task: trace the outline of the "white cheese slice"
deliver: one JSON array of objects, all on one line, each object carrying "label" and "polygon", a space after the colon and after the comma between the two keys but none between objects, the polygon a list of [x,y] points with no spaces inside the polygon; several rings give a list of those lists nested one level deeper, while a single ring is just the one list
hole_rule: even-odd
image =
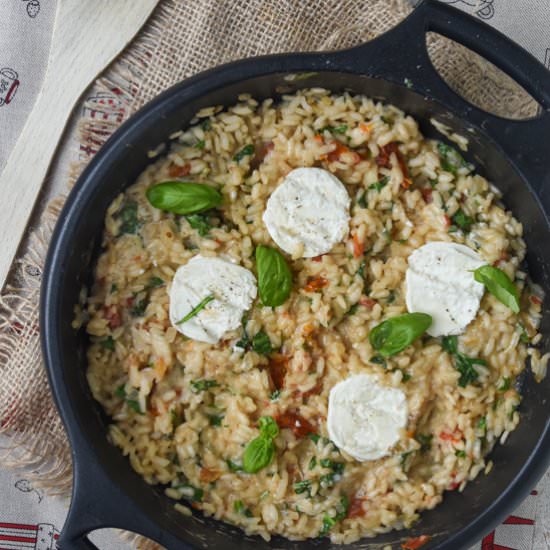
[{"label": "white cheese slice", "polygon": [[340,448],[359,461],[375,460],[391,454],[391,448],[398,442],[402,429],[406,426],[408,413],[406,396],[400,389],[382,386],[373,375],[360,374],[352,376],[337,384],[330,390],[327,423],[327,427],[330,439]]},{"label": "white cheese slice", "polygon": [[347,236],[349,229],[349,214],[350,198],[344,185],[328,171],[317,168],[298,168],[291,171],[271,195],[267,203],[263,218],[269,233],[278,246],[295,257],[314,257],[329,252],[336,243],[340,242]]},{"label": "white cheese slice", "polygon": [[484,292],[484,286],[475,280],[472,271],[485,264],[477,253],[465,245],[446,242],[430,242],[414,251],[408,258],[409,266],[406,273],[406,302],[409,312],[423,312],[432,316],[433,321],[427,332],[433,336],[461,334],[476,315]]},{"label": "white cheese slice", "polygon": [[[177,330],[191,339],[214,344],[218,342],[227,331],[234,330],[240,326],[243,313],[250,308],[257,294],[256,278],[248,269],[219,258],[208,258],[197,255],[186,264],[178,268],[173,278],[170,293],[170,321]],[[178,323],[208,296],[214,296],[213,300],[209,302],[195,315],[184,323]]]}]

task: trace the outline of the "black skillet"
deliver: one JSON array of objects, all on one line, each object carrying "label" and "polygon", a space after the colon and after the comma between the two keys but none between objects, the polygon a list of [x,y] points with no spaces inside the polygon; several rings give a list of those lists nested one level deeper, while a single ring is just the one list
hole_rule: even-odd
[{"label": "black skillet", "polygon": [[[427,0],[397,27],[369,43],[343,51],[324,53],[294,53],[253,58],[232,63],[199,74],[167,90],[124,124],[92,160],[68,198],[52,239],[45,268],[41,300],[42,343],[51,387],[73,448],[74,481],[72,505],[59,542],[62,549],[96,548],[85,536],[93,530],[105,527],[125,528],[147,536],[170,549],[204,547],[234,550],[270,548],[331,548],[328,538],[296,543],[276,536],[269,544],[258,537],[245,537],[240,530],[196,513],[191,519],[173,510],[174,502],[163,495],[162,488],[149,486],[131,468],[126,458],[105,439],[108,420],[91,396],[85,378],[85,333],[72,330],[73,309],[82,287],[91,284],[94,260],[99,251],[105,210],[117,194],[131,184],[148,163],[147,153],[189,122],[195,112],[204,106],[235,103],[239,94],[247,92],[260,99],[305,87],[320,86],[339,92],[347,90],[380,98],[405,110],[419,120],[426,135],[435,135],[428,121],[433,115],[470,140],[468,159],[504,192],[504,200],[524,226],[530,273],[534,281],[549,289],[550,237],[548,218],[550,211],[550,75],[536,59],[495,30],[453,8]],[[356,543],[351,548],[382,548],[386,543],[397,549],[406,537],[427,534],[432,537],[425,549],[460,549],[480,539],[523,500],[550,464],[550,377],[538,385],[529,372],[522,378],[521,424],[504,446],[498,446],[490,456],[496,465],[489,476],[481,475],[461,493],[447,492],[443,504],[424,514],[412,530],[390,533]],[[542,105],[542,115],[528,121],[510,121],[485,113],[460,98],[442,81],[430,62],[425,45],[426,31],[438,32],[480,53],[515,79]],[[542,349],[549,349],[550,317],[545,303],[542,327]],[[316,72],[304,80],[287,81],[285,75]]]}]

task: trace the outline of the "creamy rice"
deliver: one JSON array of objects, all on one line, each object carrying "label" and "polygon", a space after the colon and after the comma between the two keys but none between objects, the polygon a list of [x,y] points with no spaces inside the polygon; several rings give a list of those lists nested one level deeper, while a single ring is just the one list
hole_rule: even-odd
[{"label": "creamy rice", "polygon": [[[97,264],[96,281],[86,306],[86,327],[90,335],[88,380],[93,394],[112,418],[109,436],[149,484],[166,484],[166,495],[180,501],[177,508],[189,513],[187,505],[267,539],[276,532],[293,540],[319,536],[327,517],[336,519],[327,534],[334,543],[349,543],[362,537],[410,526],[422,511],[440,503],[446,490],[459,490],[492,465],[485,455],[518,426],[520,397],[513,384],[530,355],[535,375],[543,377],[548,359],[528,344],[537,342],[541,295],[529,286],[521,266],[525,253],[521,224],[503,207],[493,185],[463,165],[454,173],[443,170],[437,143],[422,138],[415,120],[398,109],[361,96],[335,95],[318,88],[283,97],[279,103],[242,96],[234,107],[202,110],[191,129],[177,134],[169,153],[151,164],[131,187],[114,201],[107,212],[102,253]],[[284,304],[274,309],[255,303],[244,323],[248,336],[265,330],[276,352],[266,357],[234,346],[243,336],[242,328],[228,334],[217,346],[189,340],[175,330],[168,319],[168,292],[175,270],[196,255],[229,257],[255,273],[254,249],[259,243],[274,246],[261,219],[268,197],[292,168],[314,165],[331,171],[345,184],[352,200],[349,237],[320,258],[288,260],[294,275],[293,293]],[[513,278],[521,293],[521,314],[516,315],[486,291],[477,316],[458,340],[463,353],[487,360],[487,368],[479,367],[479,382],[460,388],[451,356],[441,348],[441,339],[426,336],[382,363],[368,341],[368,331],[385,318],[406,312],[404,286],[408,255],[430,240],[464,243]],[[357,462],[329,442],[326,423],[329,390],[338,382],[357,373],[375,374],[387,386],[399,388],[408,396],[408,425],[392,455],[375,461]],[[177,177],[219,185],[225,206],[205,219],[212,227],[204,237],[184,218],[151,207],[144,194],[152,184]],[[280,426],[273,463],[253,475],[231,470],[239,462],[245,446],[258,435],[257,419],[265,414],[276,418]],[[299,415],[315,435],[284,427],[290,413]],[[453,218],[459,209],[476,220],[469,232],[454,226]],[[255,153],[235,162],[234,155],[248,144],[255,144]],[[339,515],[343,495],[351,502],[345,519]],[[297,494],[295,484],[308,479],[308,490]],[[195,381],[216,381],[203,390]],[[387,176],[386,186],[371,185]]]}]

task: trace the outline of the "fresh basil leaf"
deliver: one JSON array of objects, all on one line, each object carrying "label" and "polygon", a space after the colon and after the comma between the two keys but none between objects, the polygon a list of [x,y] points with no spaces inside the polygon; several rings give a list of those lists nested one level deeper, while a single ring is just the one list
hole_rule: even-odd
[{"label": "fresh basil leaf", "polygon": [[275,447],[272,439],[261,436],[252,440],[245,449],[243,456],[243,470],[248,473],[255,473],[269,465],[274,457]]},{"label": "fresh basil leaf", "polygon": [[275,249],[261,245],[256,248],[255,254],[258,274],[258,288],[261,301],[266,306],[276,307],[284,303],[289,297],[292,287],[292,275],[287,263],[282,254]]},{"label": "fresh basil leaf", "polygon": [[198,393],[202,391],[205,391],[211,388],[220,386],[216,380],[211,380],[203,379],[201,380],[191,381],[192,393]]},{"label": "fresh basil leaf", "polygon": [[428,314],[416,312],[418,313],[410,313],[388,319],[384,321],[372,329],[369,334],[369,340],[371,344],[382,356],[387,357],[392,356],[402,351],[425,332],[430,326],[432,322],[432,317]]},{"label": "fresh basil leaf", "polygon": [[484,265],[474,271],[474,279],[478,282],[482,283],[487,289],[493,295],[516,314],[520,312],[520,303],[517,289],[513,282],[504,271],[490,265]]},{"label": "fresh basil leaf", "polygon": [[279,428],[275,420],[270,416],[264,416],[259,419],[258,424],[260,431],[260,436],[268,438],[273,439],[277,436],[279,432]]},{"label": "fresh basil leaf", "polygon": [[129,201],[124,203],[116,216],[117,218],[121,220],[121,224],[119,230],[119,235],[126,234],[135,234],[140,224],[137,216],[138,204],[134,201]]},{"label": "fresh basil leaf", "polygon": [[254,147],[252,144],[248,144],[236,153],[233,158],[234,161],[238,162],[244,158],[244,157],[253,155],[254,153]]},{"label": "fresh basil leaf", "polygon": [[471,227],[475,222],[475,220],[473,217],[466,215],[462,209],[460,209],[452,216],[452,222],[461,229],[465,232],[470,231]]},{"label": "fresh basil leaf", "polygon": [[190,214],[185,216],[185,218],[191,227],[198,231],[199,235],[203,237],[207,235],[212,227],[208,220],[207,216],[200,214]]},{"label": "fresh basil leaf", "polygon": [[192,318],[196,316],[201,310],[205,308],[207,304],[214,300],[214,295],[209,295],[204,298],[199,304],[193,308],[180,320],[175,323],[178,324],[182,324],[188,321]]},{"label": "fresh basil leaf", "polygon": [[222,202],[223,198],[219,191],[208,185],[194,182],[170,181],[165,181],[149,188],[146,192],[146,196],[152,206],[161,210],[177,214],[184,215],[198,213],[219,206]]}]

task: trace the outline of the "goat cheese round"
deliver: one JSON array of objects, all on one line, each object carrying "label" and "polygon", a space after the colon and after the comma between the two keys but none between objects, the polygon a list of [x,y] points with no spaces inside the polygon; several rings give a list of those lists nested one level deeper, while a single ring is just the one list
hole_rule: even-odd
[{"label": "goat cheese round", "polygon": [[271,237],[279,247],[291,255],[305,258],[317,256],[329,252],[335,244],[341,241],[347,236],[349,229],[349,214],[350,198],[344,185],[331,173],[323,169],[310,167],[293,169],[270,196],[263,216],[263,220]]},{"label": "goat cheese round", "polygon": [[[243,313],[250,308],[257,294],[257,286],[255,277],[248,269],[225,260],[197,255],[186,264],[178,268],[173,278],[170,293],[170,321],[177,330],[193,340],[214,344],[218,342],[225,333],[240,326]],[[199,311],[184,322],[179,322],[207,299],[210,299]]]},{"label": "goat cheese round", "polygon": [[446,242],[430,242],[415,250],[408,258],[409,266],[406,273],[406,302],[409,312],[422,312],[431,315],[433,320],[427,332],[433,336],[461,334],[476,316],[485,287],[474,279],[473,271],[485,263],[477,253],[465,245]]},{"label": "goat cheese round", "polygon": [[340,448],[359,461],[375,460],[390,454],[392,448],[399,440],[401,430],[406,426],[408,413],[406,396],[400,389],[382,386],[373,375],[360,374],[352,376],[337,384],[330,390],[327,423],[329,437]]}]

